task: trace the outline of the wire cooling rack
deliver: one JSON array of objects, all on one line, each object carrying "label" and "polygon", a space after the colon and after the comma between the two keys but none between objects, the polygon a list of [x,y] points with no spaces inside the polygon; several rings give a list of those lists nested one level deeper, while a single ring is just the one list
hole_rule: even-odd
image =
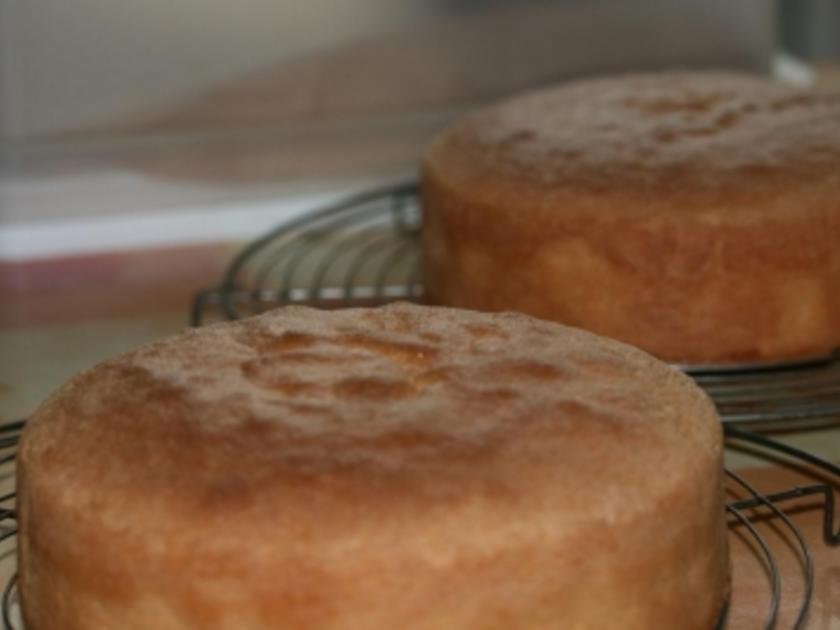
[{"label": "wire cooling rack", "polygon": [[[754,431],[769,425],[797,426],[840,419],[840,358],[831,355],[795,364],[686,368],[690,375],[713,397],[724,420],[728,449],[744,450],[772,462],[807,470],[807,483],[768,491],[756,487],[737,473],[727,470],[729,528],[735,534],[742,533],[752,552],[749,561],[766,582],[766,611],[762,627],[766,630],[803,630],[813,607],[816,580],[813,553],[793,516],[804,499],[817,499],[821,517],[824,542],[832,546],[840,544],[840,533],[835,522],[835,489],[840,483],[840,467]],[[324,308],[377,305],[398,299],[422,300],[420,233],[422,226],[418,184],[410,182],[365,192],[296,221],[281,226],[244,248],[231,264],[218,286],[196,295],[191,314],[192,325],[252,315],[279,305],[306,304]],[[3,630],[24,630],[20,621],[15,576],[8,579],[2,599]],[[17,529],[13,492],[0,496],[0,544],[13,542]],[[23,421],[0,426],[0,466],[12,465]],[[723,610],[717,630],[739,630],[732,621],[745,603],[738,601],[737,593]],[[0,568],[12,561],[13,556],[0,554]],[[793,564],[783,559],[792,552],[796,556]]]},{"label": "wire cooling rack", "polygon": [[[840,467],[800,450],[755,433],[729,425],[726,429],[728,448],[737,448],[747,445],[753,449],[758,449],[768,457],[786,457],[798,465],[806,465],[816,476],[823,475],[831,480],[767,492],[759,490],[738,474],[727,470],[729,493],[736,496],[725,505],[731,519],[730,528],[743,530],[756,547],[750,561],[758,565],[758,569],[766,574],[767,590],[767,608],[763,627],[767,630],[778,630],[783,602],[786,609],[795,611],[788,627],[797,630],[804,628],[812,605],[815,585],[815,572],[812,552],[802,532],[782,506],[787,503],[809,497],[820,497],[823,520],[823,536],[827,544],[840,545],[840,535],[835,524],[835,495],[833,486],[840,482]],[[2,598],[2,621],[4,630],[23,630],[14,574],[6,583]],[[8,467],[14,460],[23,422],[0,425],[0,464]],[[14,492],[0,496],[0,541],[12,542],[17,532]],[[730,618],[742,603],[735,597],[725,608],[717,626],[717,630],[739,630],[730,623]],[[784,570],[778,556],[788,551],[792,544],[797,555],[800,571]],[[784,536],[771,538],[762,529],[762,524],[769,516],[782,527]],[[12,571],[13,554],[0,555],[0,566]],[[798,601],[792,603],[786,600],[794,596]]]},{"label": "wire cooling rack", "polygon": [[[422,228],[419,188],[414,181],[365,192],[293,222],[281,226],[243,249],[230,265],[218,287],[199,293],[194,300],[191,320],[195,326],[210,318],[234,319],[285,304],[305,304],[326,308],[350,306],[372,306],[397,299],[422,300],[420,232]],[[764,425],[797,422],[799,426],[840,419],[840,356],[831,355],[793,364],[683,367],[714,400],[725,423]]]}]

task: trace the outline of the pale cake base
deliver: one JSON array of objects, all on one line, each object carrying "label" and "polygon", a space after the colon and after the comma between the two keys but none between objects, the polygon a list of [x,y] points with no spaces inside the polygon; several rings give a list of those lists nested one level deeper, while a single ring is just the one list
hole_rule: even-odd
[{"label": "pale cake base", "polygon": [[25,430],[19,456],[20,588],[27,630],[393,630],[712,629],[728,591],[729,575],[722,488],[722,431],[711,402],[687,377],[635,349],[582,332],[515,314],[492,315],[397,304],[383,309],[328,312],[293,307],[244,321],[207,327],[129,353],[80,375],[42,405]]}]

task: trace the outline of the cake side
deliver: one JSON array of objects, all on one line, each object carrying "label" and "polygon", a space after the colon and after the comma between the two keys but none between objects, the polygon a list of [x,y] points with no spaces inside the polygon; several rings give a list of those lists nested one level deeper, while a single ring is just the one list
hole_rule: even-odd
[{"label": "cake side", "polygon": [[426,152],[423,169],[425,281],[432,302],[485,310],[514,309],[595,331],[637,345],[666,360],[700,363],[781,360],[826,353],[840,345],[840,301],[834,289],[840,280],[840,149],[840,100],[741,75],[690,73],[634,76],[583,81],[517,98],[468,118],[439,137]]},{"label": "cake side", "polygon": [[451,188],[435,168],[424,172],[424,284],[430,302],[487,311],[516,310],[587,329],[638,346],[665,360],[689,363],[759,362],[819,356],[840,347],[840,250],[834,244],[840,241],[840,184],[800,193],[821,199],[822,208],[808,214],[796,198],[729,220],[726,209],[708,208],[705,214],[675,216],[661,199],[641,206],[637,216],[623,216],[634,200],[611,195],[600,199],[570,199],[555,208],[520,205],[505,210],[473,202],[469,192]]},{"label": "cake side", "polygon": [[581,628],[647,628],[670,615],[684,628],[710,628],[725,595],[728,573],[721,487],[721,430],[711,403],[687,378],[634,349],[575,330],[513,314],[491,315],[400,305],[375,310],[323,313],[306,309],[285,309],[247,321],[204,328],[136,351],[83,374],[48,401],[26,429],[20,452],[21,591],[30,630],[121,629],[384,628],[551,628],[561,619]]}]

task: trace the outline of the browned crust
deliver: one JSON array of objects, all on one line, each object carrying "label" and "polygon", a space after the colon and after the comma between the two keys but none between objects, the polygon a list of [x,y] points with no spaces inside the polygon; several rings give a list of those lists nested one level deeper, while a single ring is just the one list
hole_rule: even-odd
[{"label": "browned crust", "polygon": [[575,330],[515,314],[491,315],[397,304],[381,309],[325,313],[302,308],[282,309],[252,320],[209,327],[139,349],[79,376],[46,402],[26,428],[19,458],[21,592],[29,630],[190,630],[296,628],[539,629],[556,627],[560,618],[577,628],[639,630],[665,622],[688,630],[709,628],[726,593],[728,572],[721,476],[721,430],[711,402],[685,377],[635,349]]},{"label": "browned crust", "polygon": [[697,74],[644,75],[584,82],[524,96],[473,116],[439,137],[426,153],[423,174],[427,290],[433,302],[491,311],[513,309],[589,329],[634,344],[667,360],[701,363],[787,359],[825,353],[840,346],[840,137],[840,101],[743,75]]}]

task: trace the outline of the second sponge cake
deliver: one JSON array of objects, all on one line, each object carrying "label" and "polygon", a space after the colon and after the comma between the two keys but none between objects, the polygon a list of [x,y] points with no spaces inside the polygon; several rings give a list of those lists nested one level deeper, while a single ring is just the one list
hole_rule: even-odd
[{"label": "second sponge cake", "polygon": [[750,75],[696,72],[648,74],[581,81],[520,96],[463,120],[437,138],[426,154],[423,168],[425,283],[432,302],[491,311],[511,309],[589,329],[633,344],[667,360],[690,363],[758,362],[793,359],[828,353],[840,343],[840,99],[796,89]]}]

